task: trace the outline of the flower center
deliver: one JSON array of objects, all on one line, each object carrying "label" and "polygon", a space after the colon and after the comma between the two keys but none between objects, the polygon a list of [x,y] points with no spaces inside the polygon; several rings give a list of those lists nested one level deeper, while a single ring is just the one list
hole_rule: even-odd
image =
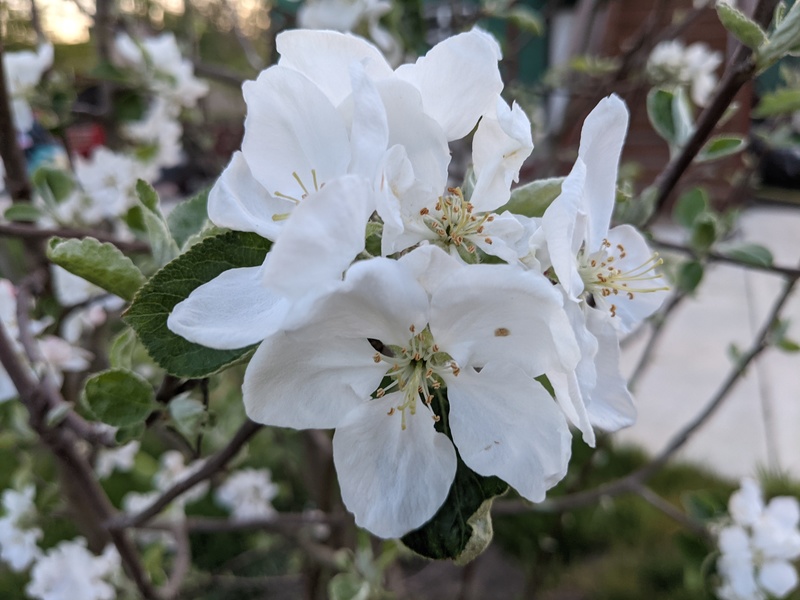
[{"label": "flower center", "polygon": [[[274,191],[274,196],[293,202],[295,205],[299,204],[301,200],[306,198],[311,193],[303,180],[295,170],[292,175],[300,187],[302,191],[300,198],[282,193],[278,191]],[[326,184],[318,182],[316,171],[315,169],[311,169],[311,183],[313,187],[313,191],[318,191]],[[289,213],[277,213],[272,216],[273,221],[279,221],[284,220],[289,217]]]},{"label": "flower center", "polygon": [[[588,255],[583,247],[578,254],[578,271],[584,283],[587,302],[594,307],[594,298],[598,295],[605,298],[623,293],[629,300],[633,300],[636,294],[668,290],[668,287],[655,285],[650,282],[662,279],[655,269],[664,262],[657,253],[653,253],[648,259],[639,265],[625,270],[617,265],[623,262],[627,255],[625,247],[621,244],[614,246],[605,238],[599,250]],[[616,317],[616,306],[611,304],[611,315]]]},{"label": "flower center", "polygon": [[[444,385],[443,375],[449,373],[456,377],[461,370],[455,361],[435,344],[429,326],[417,334],[413,325],[409,329],[413,337],[403,346],[393,346],[383,347],[381,351],[375,353],[373,360],[377,363],[384,362],[391,366],[385,375],[392,380],[389,384],[376,390],[376,396],[380,398],[390,391],[396,390],[403,393],[403,401],[398,405],[392,407],[388,413],[390,415],[400,412],[402,416],[401,429],[406,430],[406,411],[412,415],[416,413],[417,402],[420,398],[429,409],[433,400],[433,392]],[[441,417],[432,413],[433,420],[438,422]]]},{"label": "flower center", "polygon": [[455,246],[464,259],[463,253],[474,256],[475,248],[473,241],[475,237],[482,237],[485,243],[491,245],[493,240],[484,232],[485,224],[494,220],[494,213],[473,214],[473,204],[466,201],[460,188],[448,188],[448,194],[440,197],[432,211],[428,208],[423,208],[420,213],[426,226],[438,236],[437,243],[446,250],[451,246]]}]

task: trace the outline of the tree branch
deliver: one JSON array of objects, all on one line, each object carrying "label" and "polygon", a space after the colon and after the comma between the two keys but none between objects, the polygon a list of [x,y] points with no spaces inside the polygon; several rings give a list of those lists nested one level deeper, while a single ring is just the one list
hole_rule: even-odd
[{"label": "tree branch", "polygon": [[4,164],[6,172],[6,188],[13,201],[29,201],[31,197],[31,186],[27,175],[25,157],[17,142],[17,133],[14,125],[10,93],[7,84],[7,77],[5,72],[4,55],[4,45],[1,30],[0,32],[0,157]]},{"label": "tree branch", "polygon": [[144,253],[149,252],[150,248],[146,242],[135,240],[131,241],[121,240],[103,232],[86,229],[62,228],[40,228],[33,225],[27,225],[19,223],[0,223],[0,236],[15,237],[36,240],[46,239],[51,237],[78,238],[92,237],[101,242],[107,242],[113,244],[122,251]]},{"label": "tree branch", "polygon": [[263,426],[252,421],[247,420],[236,433],[227,446],[204,462],[202,467],[190,476],[176,484],[166,491],[149,506],[136,515],[118,517],[107,523],[108,527],[115,530],[120,530],[130,527],[134,527],[144,524],[158,514],[173,500],[199,483],[211,477],[225,466],[239,451],[244,444],[248,442],[251,437],[260,430]]}]

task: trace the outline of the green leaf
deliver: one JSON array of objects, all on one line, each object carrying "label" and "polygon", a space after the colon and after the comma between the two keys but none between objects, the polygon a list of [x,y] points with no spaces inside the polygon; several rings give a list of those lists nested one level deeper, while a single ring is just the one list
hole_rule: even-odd
[{"label": "green leaf", "polygon": [[769,267],[773,265],[773,256],[770,250],[760,245],[747,243],[726,250],[725,254],[730,257],[747,264],[756,266]]},{"label": "green leaf", "polygon": [[152,359],[171,374],[179,377],[200,378],[210,375],[241,359],[253,351],[255,346],[234,350],[214,350],[188,341],[169,330],[166,323],[169,315],[176,304],[188,297],[193,290],[231,268],[257,266],[262,264],[270,247],[270,242],[253,233],[229,232],[219,236],[208,238],[193,246],[186,252],[157,272],[140,290],[123,318],[136,332]]},{"label": "green leaf", "polygon": [[541,217],[549,206],[561,192],[561,187],[564,177],[536,180],[514,189],[508,202],[496,210],[498,214],[506,211],[529,217]]},{"label": "green leaf", "polygon": [[54,237],[48,242],[47,255],[50,260],[70,272],[126,300],[131,300],[138,289],[143,285],[145,278],[133,262],[112,244],[100,242],[94,238],[68,239]]},{"label": "green leaf", "polygon": [[328,596],[329,600],[369,600],[372,596],[370,595],[371,589],[369,583],[354,573],[339,573],[332,578],[328,585]]},{"label": "green leaf", "polygon": [[36,207],[26,202],[19,202],[13,204],[5,210],[4,217],[7,221],[20,222],[36,222],[42,215],[41,211]]},{"label": "green leaf", "polygon": [[61,202],[71,195],[75,188],[75,183],[71,176],[64,171],[47,167],[39,167],[33,174],[31,178],[32,183],[44,198],[57,204]]},{"label": "green leaf", "polygon": [[704,272],[704,267],[699,261],[688,261],[680,266],[677,276],[677,287],[686,293],[690,293],[694,292],[702,280]]},{"label": "green leaf", "polygon": [[792,88],[783,88],[763,95],[759,103],[754,110],[752,114],[753,118],[765,118],[773,116],[788,115],[800,110],[800,89]]},{"label": "green leaf", "polygon": [[768,40],[756,53],[756,62],[759,70],[764,70],[788,54],[797,52],[800,46],[800,2],[794,2],[785,15],[782,21],[776,25]]},{"label": "green leaf", "polygon": [[110,425],[118,427],[128,427],[142,423],[151,412],[158,407],[155,401],[153,389],[150,383],[134,372],[122,369],[111,369],[94,375],[86,381],[83,393],[83,398],[90,411],[100,420]]},{"label": "green leaf", "polygon": [[693,226],[690,241],[692,248],[699,253],[704,253],[713,245],[717,238],[719,231],[718,223],[716,217],[712,214],[707,212],[698,216]]},{"label": "green leaf", "polygon": [[677,139],[672,107],[674,96],[672,92],[666,90],[653,88],[648,94],[646,102],[647,112],[650,122],[656,132],[671,145],[676,143]]},{"label": "green leaf", "polygon": [[365,237],[365,251],[374,256],[381,256],[382,252],[382,241],[383,223],[369,221],[366,226]]},{"label": "green leaf", "polygon": [[130,328],[126,328],[112,339],[109,352],[109,362],[112,368],[132,369],[133,365],[133,354],[137,341],[135,332]]},{"label": "green leaf", "polygon": [[704,189],[697,187],[681,195],[677,202],[673,211],[673,219],[682,226],[688,229],[692,229],[698,217],[708,211],[708,195]]},{"label": "green leaf", "polygon": [[767,36],[765,31],[755,22],[748,18],[745,14],[729,4],[724,2],[717,2],[716,9],[721,22],[726,29],[745,45],[755,50],[767,41]]},{"label": "green leaf", "polygon": [[793,353],[800,352],[800,344],[799,344],[793,340],[783,337],[776,343],[776,347],[788,353]]},{"label": "green leaf", "polygon": [[678,87],[675,92],[672,104],[672,111],[676,137],[675,143],[678,147],[682,147],[691,136],[695,127],[694,118],[692,112],[692,103],[688,96],[684,87]]},{"label": "green leaf", "polygon": [[712,138],[706,143],[698,154],[695,160],[698,162],[705,162],[715,160],[735,154],[743,150],[747,144],[745,140],[742,136],[730,135],[720,135]]},{"label": "green leaf", "polygon": [[545,25],[540,13],[525,5],[521,4],[516,4],[509,10],[496,16],[506,19],[521,30],[525,31],[535,36],[540,36],[544,34],[545,30]]},{"label": "green leaf", "polygon": [[169,404],[169,412],[178,431],[186,437],[189,438],[196,436],[207,420],[207,411],[203,404],[199,401],[190,397],[189,392],[178,396],[172,399]]},{"label": "green leaf", "polygon": [[186,200],[177,205],[170,213],[167,219],[168,226],[172,236],[176,243],[180,248],[184,248],[188,240],[201,231],[206,225],[208,221],[207,208],[207,203],[209,190],[207,189],[192,197]]},{"label": "green leaf", "polygon": [[159,207],[158,195],[151,185],[140,179],[136,185],[136,192],[140,202],[142,220],[147,232],[152,254],[159,266],[163,266],[178,255],[180,251],[170,231],[166,221]]}]

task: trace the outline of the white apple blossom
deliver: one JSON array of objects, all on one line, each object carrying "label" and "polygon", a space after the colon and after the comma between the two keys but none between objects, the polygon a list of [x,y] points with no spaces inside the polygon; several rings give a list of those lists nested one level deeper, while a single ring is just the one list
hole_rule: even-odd
[{"label": "white apple blossom", "polygon": [[97,224],[105,220],[112,220],[122,216],[136,201],[135,187],[137,180],[145,175],[142,163],[134,158],[125,154],[115,152],[105,147],[97,147],[89,159],[75,156],[75,176],[84,193],[78,193],[74,199],[67,200],[59,211],[63,220],[70,223]]},{"label": "white apple blossom", "polygon": [[720,556],[717,563],[717,571],[721,579],[721,584],[717,590],[717,596],[722,600],[765,600],[769,598],[783,598],[798,586],[798,574],[791,562],[800,557],[800,505],[795,497],[775,497],[765,506],[760,487],[754,479],[746,478],[741,481],[741,488],[731,496],[728,507],[732,522],[721,527],[717,533]]},{"label": "white apple blossom", "polygon": [[124,128],[124,133],[129,139],[147,146],[146,151],[148,158],[144,161],[150,171],[141,173],[139,177],[148,180],[154,180],[158,174],[158,169],[173,167],[179,164],[183,158],[183,151],[181,142],[183,133],[183,127],[177,119],[168,101],[162,97],[156,97],[148,108],[146,114],[141,120],[127,124]]},{"label": "white apple blossom", "polygon": [[113,546],[108,546],[100,557],[93,554],[86,548],[86,540],[81,537],[71,541],[64,541],[48,551],[34,566],[31,572],[31,580],[24,590],[30,597],[41,600],[70,600],[79,598],[83,600],[113,600],[118,596],[112,584],[113,580],[119,577],[121,572],[121,563],[119,555]]},{"label": "white apple blossom", "polygon": [[194,107],[199,99],[208,93],[208,84],[195,77],[192,62],[182,56],[174,34],[168,32],[157,36],[144,38],[140,41],[133,40],[127,33],[119,33],[115,39],[114,49],[117,57],[123,65],[133,67],[141,73],[156,94],[165,99],[178,110],[182,107]]},{"label": "white apple blossom", "polygon": [[[194,474],[198,469],[202,468],[204,461],[198,460],[186,465],[183,455],[179,451],[172,450],[166,452],[161,456],[160,467],[154,476],[153,481],[157,490],[163,492]],[[182,506],[196,501],[202,498],[208,491],[208,481],[196,485],[177,498],[174,502]]]},{"label": "white apple blossom", "polygon": [[694,104],[704,107],[717,84],[716,70],[722,63],[722,56],[720,52],[713,51],[705,43],[695,43],[687,46],[678,40],[669,40],[660,43],[654,47],[648,60],[647,68],[652,77],[659,82],[674,83],[687,86]]},{"label": "white apple blossom", "polygon": [[241,469],[230,475],[226,480],[216,491],[215,498],[219,504],[230,510],[233,520],[240,520],[263,519],[272,517],[277,513],[270,502],[278,495],[278,486],[272,482],[271,473],[268,469]]},{"label": "white apple blossom", "polygon": [[[505,265],[462,265],[434,246],[414,250],[397,261],[377,257],[351,266],[341,287],[318,302],[311,317],[300,325],[267,338],[257,350],[246,371],[243,392],[248,416],[259,423],[297,428],[336,428],[332,446],[343,499],[358,524],[383,537],[398,537],[430,520],[447,496],[457,467],[454,444],[465,464],[480,475],[498,475],[531,501],[542,501],[546,491],[564,476],[570,452],[570,436],[565,420],[554,401],[533,378],[551,368],[573,368],[579,356],[561,305],[561,298],[544,276]],[[450,411],[444,416],[435,394],[446,386]],[[453,441],[435,429],[435,422],[446,415]]]},{"label": "white apple blossom", "polygon": [[3,492],[2,499],[4,514],[0,520],[0,560],[8,564],[11,569],[18,572],[26,570],[32,563],[40,558],[41,554],[38,544],[44,534],[40,528],[32,526],[36,516],[36,511],[34,503],[35,488],[32,484],[19,491],[12,489],[7,489]]},{"label": "white apple blossom", "polygon": [[45,71],[51,67],[53,62],[53,44],[46,43],[39,46],[36,51],[25,51],[4,53],[3,58],[7,84],[12,106],[12,113],[15,127],[18,132],[27,132],[33,127],[34,119],[28,98],[40,80]]},{"label": "white apple blossom", "polygon": [[101,449],[95,462],[95,471],[98,477],[102,479],[111,475],[114,471],[127,472],[133,468],[136,455],[140,448],[140,441],[134,440],[120,447],[112,449]]},{"label": "white apple blossom", "polygon": [[548,373],[567,416],[583,432],[586,443],[594,444],[593,425],[609,432],[631,424],[635,418],[635,408],[619,366],[619,337],[658,309],[666,295],[666,282],[655,270],[660,263],[658,256],[650,251],[641,234],[628,224],[609,229],[615,201],[618,164],[628,124],[628,112],[623,102],[613,95],[600,102],[587,118],[582,129],[578,160],[563,183],[561,193],[546,210],[538,228],[530,238],[533,258],[528,258],[527,264],[547,271],[565,294],[565,308],[581,349],[581,360],[575,372]]}]

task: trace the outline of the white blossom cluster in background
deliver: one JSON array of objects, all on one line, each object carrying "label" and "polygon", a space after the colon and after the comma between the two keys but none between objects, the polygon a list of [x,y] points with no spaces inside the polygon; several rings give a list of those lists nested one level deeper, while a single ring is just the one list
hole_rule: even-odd
[{"label": "white blossom cluster in background", "polygon": [[720,528],[717,533],[720,556],[717,563],[717,570],[722,582],[716,594],[722,600],[765,600],[769,598],[784,598],[798,586],[798,574],[792,562],[800,558],[800,506],[796,498],[788,496],[774,497],[765,505],[762,490],[754,479],[746,478],[741,481],[741,487],[730,498],[728,507],[731,521]]},{"label": "white blossom cluster in background", "polygon": [[18,132],[24,134],[32,128],[34,121],[34,117],[29,102],[30,97],[39,83],[44,72],[52,66],[53,62],[54,50],[52,44],[46,43],[40,45],[35,52],[30,50],[15,52],[3,53],[3,65],[6,76],[6,80],[11,101],[12,115],[15,128]]},{"label": "white blossom cluster in background", "polygon": [[[636,411],[619,368],[619,339],[659,307],[667,288],[657,269],[660,261],[632,226],[609,227],[615,200],[618,163],[628,123],[628,110],[616,95],[602,100],[584,122],[578,158],[556,199],[540,219],[500,211],[533,147],[529,121],[520,107],[503,101],[498,42],[478,28],[438,44],[416,62],[392,69],[377,47],[358,37],[329,31],[292,30],[276,37],[281,60],[242,87],[248,108],[243,143],[209,195],[208,216],[217,226],[256,233],[275,242],[261,267],[231,269],[196,290],[171,313],[168,326],[187,339],[213,348],[234,349],[261,342],[246,371],[243,392],[248,416],[259,423],[296,428],[334,428],[333,453],[343,500],[358,524],[383,537],[399,537],[428,521],[444,502],[456,472],[456,449],[466,465],[480,475],[498,475],[528,500],[537,501],[567,473],[571,439],[568,422],[579,428],[588,444],[594,444],[595,428],[612,431],[633,423]],[[457,188],[449,178],[450,142],[467,137],[472,131],[473,186]],[[367,251],[364,230],[380,231],[380,240]],[[554,399],[535,378],[546,375],[555,391]],[[444,413],[452,440],[436,428]],[[449,407],[445,414],[440,397],[445,390]]]},{"label": "white blossom cluster in background", "polygon": [[[45,321],[31,321],[30,326],[31,334],[37,336],[35,340],[36,348],[41,355],[42,364],[35,366],[47,371],[56,383],[60,385],[63,372],[79,372],[88,368],[91,357],[90,353],[57,336],[49,335],[40,335],[49,323]],[[0,321],[15,347],[16,352],[21,356],[25,355],[21,341],[17,315],[16,290],[11,282],[0,278]],[[0,402],[6,401],[17,396],[17,390],[4,368],[0,364]],[[22,364],[28,364],[26,359]]]},{"label": "white blossom cluster in background", "polygon": [[685,86],[693,102],[698,106],[705,106],[717,83],[716,71],[722,63],[722,53],[710,49],[708,45],[700,42],[686,45],[679,40],[667,40],[656,45],[653,49],[648,60],[647,69],[655,83],[675,84]]},{"label": "white blossom cluster in background", "polygon": [[118,597],[116,586],[122,585],[122,572],[119,554],[113,546],[108,546],[99,557],[87,549],[86,540],[80,537],[73,540],[62,541],[56,546],[45,551],[38,546],[43,536],[41,528],[35,526],[37,514],[34,501],[36,493],[34,485],[28,485],[21,490],[5,489],[2,498],[3,515],[0,519],[0,559],[16,572],[29,571],[30,579],[24,590],[27,596],[35,600],[63,600],[67,598],[79,598],[83,600],[112,600]]},{"label": "white blossom cluster in background", "polygon": [[402,61],[403,49],[401,42],[380,24],[380,19],[392,11],[392,2],[385,0],[306,0],[299,8],[297,14],[297,24],[299,28],[320,30],[327,29],[347,33],[358,32],[365,27],[365,33],[383,53],[389,63],[395,65]]}]

